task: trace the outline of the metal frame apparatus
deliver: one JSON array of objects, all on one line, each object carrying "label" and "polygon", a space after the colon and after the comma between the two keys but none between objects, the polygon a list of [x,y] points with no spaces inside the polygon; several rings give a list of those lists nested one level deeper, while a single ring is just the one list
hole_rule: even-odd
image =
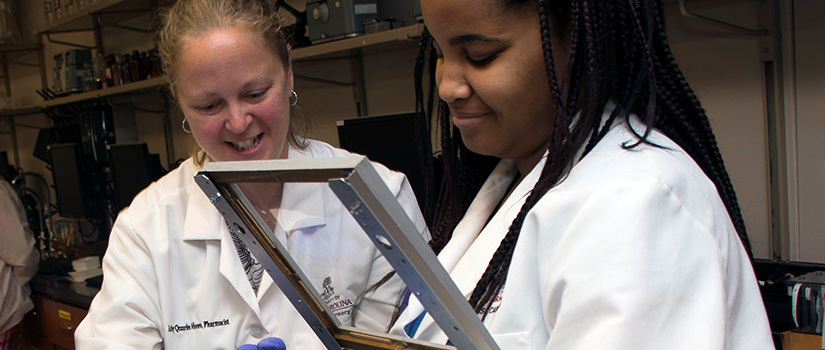
[{"label": "metal frame apparatus", "polygon": [[[206,165],[195,178],[197,183],[273,279],[328,349],[464,349],[499,350],[498,346],[420,234],[401,206],[365,156],[354,156],[341,158],[229,162],[213,162]],[[239,187],[237,183],[263,183],[267,182],[326,182],[428,312],[449,338],[452,346],[439,345],[385,334],[365,331],[342,325],[308,282],[299,268]]]}]

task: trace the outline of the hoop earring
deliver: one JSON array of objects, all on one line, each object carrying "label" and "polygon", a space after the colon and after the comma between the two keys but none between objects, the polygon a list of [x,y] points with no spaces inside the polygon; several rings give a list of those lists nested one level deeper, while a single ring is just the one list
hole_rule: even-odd
[{"label": "hoop earring", "polygon": [[297,104],[298,100],[298,96],[296,91],[292,90],[290,91],[291,95],[289,99],[290,101],[290,106],[293,107]]},{"label": "hoop earring", "polygon": [[185,133],[190,134],[192,133],[191,129],[187,129],[186,124],[186,119],[185,117],[182,121],[181,126],[183,130]]}]

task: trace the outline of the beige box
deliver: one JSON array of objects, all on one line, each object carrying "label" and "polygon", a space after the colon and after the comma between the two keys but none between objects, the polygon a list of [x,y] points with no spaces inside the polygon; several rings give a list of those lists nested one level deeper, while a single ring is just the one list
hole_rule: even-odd
[{"label": "beige box", "polygon": [[782,343],[782,350],[821,350],[822,336],[814,334],[799,333],[789,331],[781,333]]}]

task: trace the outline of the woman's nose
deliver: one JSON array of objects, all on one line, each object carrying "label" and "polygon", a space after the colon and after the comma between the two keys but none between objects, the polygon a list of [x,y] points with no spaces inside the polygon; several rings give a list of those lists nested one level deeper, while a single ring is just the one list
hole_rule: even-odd
[{"label": "woman's nose", "polygon": [[472,93],[472,89],[467,80],[463,70],[457,65],[443,61],[438,63],[436,70],[436,81],[440,98],[449,103],[458,100],[468,98]]},{"label": "woman's nose", "polygon": [[230,105],[228,118],[225,122],[225,128],[230,131],[237,134],[241,134],[246,131],[246,130],[251,123],[253,118],[251,114],[244,108],[242,104],[233,104],[235,105]]}]

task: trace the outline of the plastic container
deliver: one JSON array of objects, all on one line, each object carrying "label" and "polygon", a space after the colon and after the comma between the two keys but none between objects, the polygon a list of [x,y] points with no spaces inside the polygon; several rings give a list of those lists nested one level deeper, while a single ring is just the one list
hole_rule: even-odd
[{"label": "plastic container", "polygon": [[99,269],[101,266],[100,260],[98,256],[89,256],[83,258],[77,259],[72,261],[72,266],[76,272],[81,272],[83,271]]}]

